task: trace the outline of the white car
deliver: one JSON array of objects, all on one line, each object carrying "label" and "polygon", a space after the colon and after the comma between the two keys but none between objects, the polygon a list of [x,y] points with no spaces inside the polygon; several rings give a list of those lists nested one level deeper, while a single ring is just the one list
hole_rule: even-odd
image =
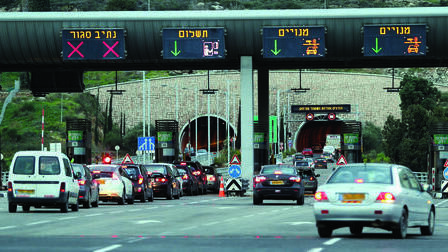
[{"label": "white car", "polygon": [[72,211],[78,211],[79,207],[78,197],[79,189],[78,178],[80,178],[80,174],[74,174],[71,164],[68,158],[65,154],[59,152],[37,151],[20,151],[15,154],[10,166],[8,187],[8,206],[9,212],[17,212],[17,205],[21,205],[24,212],[28,212],[31,206],[36,207],[51,207],[60,208],[61,212],[68,212],[68,208],[71,207]]},{"label": "white car", "polygon": [[349,227],[351,233],[357,235],[361,234],[364,227],[371,227],[392,231],[393,237],[401,239],[406,237],[408,227],[419,227],[422,235],[432,235],[435,227],[435,206],[429,191],[429,185],[422,186],[409,168],[399,165],[391,164],[362,163],[343,166],[336,169],[324,185],[319,186],[315,194],[314,213],[318,232],[321,237],[330,237],[333,230],[343,227]]},{"label": "white car", "polygon": [[100,165],[88,165],[87,167],[89,168],[100,187],[99,199],[104,202],[113,201],[118,202],[118,204],[123,205],[127,202],[129,204],[134,204],[134,190],[132,181],[126,171],[120,165],[106,164],[102,164]]}]

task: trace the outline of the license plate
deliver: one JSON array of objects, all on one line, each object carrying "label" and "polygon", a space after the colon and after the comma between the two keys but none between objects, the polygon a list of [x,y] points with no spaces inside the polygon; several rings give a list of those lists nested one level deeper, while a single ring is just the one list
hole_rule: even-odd
[{"label": "license plate", "polygon": [[342,199],[343,203],[361,203],[365,198],[365,194],[342,194]]},{"label": "license plate", "polygon": [[97,180],[98,184],[104,184],[106,182],[103,180]]},{"label": "license plate", "polygon": [[285,183],[281,180],[279,181],[271,181],[271,185],[282,185]]},{"label": "license plate", "polygon": [[15,193],[19,194],[23,194],[30,195],[34,194],[35,190],[19,190],[21,189],[15,191],[17,192]]}]

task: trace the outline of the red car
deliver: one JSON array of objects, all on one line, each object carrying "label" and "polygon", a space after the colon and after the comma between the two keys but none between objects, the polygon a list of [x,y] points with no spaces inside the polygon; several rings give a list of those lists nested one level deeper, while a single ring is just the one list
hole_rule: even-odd
[{"label": "red car", "polygon": [[313,157],[313,150],[310,148],[307,148],[303,149],[302,153],[304,156],[308,156]]}]

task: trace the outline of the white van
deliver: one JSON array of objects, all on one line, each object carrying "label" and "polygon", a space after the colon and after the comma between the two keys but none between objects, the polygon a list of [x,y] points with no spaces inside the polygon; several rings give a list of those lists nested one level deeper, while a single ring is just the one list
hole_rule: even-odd
[{"label": "white van", "polygon": [[74,174],[71,164],[68,158],[65,154],[57,152],[39,151],[20,151],[15,154],[10,166],[8,183],[7,187],[8,191],[9,212],[16,212],[18,204],[22,206],[24,212],[28,212],[31,206],[38,208],[43,206],[60,208],[61,212],[67,212],[70,205],[72,211],[78,211],[79,206],[78,199],[79,190],[78,179],[79,174]]}]

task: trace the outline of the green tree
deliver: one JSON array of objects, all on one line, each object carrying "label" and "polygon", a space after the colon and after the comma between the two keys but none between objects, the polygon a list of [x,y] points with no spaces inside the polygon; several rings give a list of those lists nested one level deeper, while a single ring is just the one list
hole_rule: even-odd
[{"label": "green tree", "polygon": [[137,10],[137,1],[135,0],[110,0],[111,1],[108,1],[105,9],[107,10],[105,11],[133,11]]},{"label": "green tree", "polygon": [[29,11],[51,11],[51,9],[50,0],[27,0],[29,1],[28,3],[29,7]]},{"label": "green tree", "polygon": [[387,118],[383,128],[382,134],[384,138],[383,146],[386,153],[391,159],[391,161],[396,163],[399,162],[399,158],[400,152],[399,146],[404,136],[403,126],[400,120],[394,118],[391,114]]},{"label": "green tree", "polygon": [[363,148],[364,152],[369,152],[373,150],[375,150],[377,153],[382,151],[382,141],[383,137],[382,136],[382,132],[380,127],[376,126],[371,122],[368,122],[364,125],[363,130]]}]

